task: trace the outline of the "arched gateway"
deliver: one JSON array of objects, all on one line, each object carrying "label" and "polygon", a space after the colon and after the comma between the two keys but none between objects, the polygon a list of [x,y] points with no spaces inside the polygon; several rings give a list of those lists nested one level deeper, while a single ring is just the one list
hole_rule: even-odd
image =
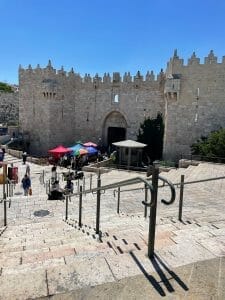
[{"label": "arched gateway", "polygon": [[116,142],[121,141],[126,139],[127,122],[125,118],[121,113],[117,111],[112,111],[114,112],[110,112],[106,117],[103,124],[103,134],[104,144],[109,145],[110,145],[114,142]]}]

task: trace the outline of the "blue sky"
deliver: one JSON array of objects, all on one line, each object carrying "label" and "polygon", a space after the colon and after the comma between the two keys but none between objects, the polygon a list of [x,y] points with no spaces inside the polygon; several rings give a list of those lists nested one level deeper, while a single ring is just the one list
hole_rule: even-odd
[{"label": "blue sky", "polygon": [[0,25],[1,31],[0,54],[0,81],[11,83],[18,83],[18,68],[19,64],[26,68],[30,63],[34,68],[38,63],[44,68],[50,58],[55,69],[60,69],[62,64],[67,72],[73,67],[75,71],[83,75],[89,72],[92,76],[97,73],[101,76],[106,72],[112,73],[118,71],[122,73],[130,71],[133,76],[139,70],[144,74],[149,70],[153,70],[157,75],[161,68],[165,69],[167,62],[172,55],[175,48],[179,49],[177,54],[186,61],[194,51],[202,61],[212,48],[220,61],[225,53],[225,0],[190,0],[186,1],[176,0],[159,0],[155,1],[147,0],[79,0],[0,0]]}]

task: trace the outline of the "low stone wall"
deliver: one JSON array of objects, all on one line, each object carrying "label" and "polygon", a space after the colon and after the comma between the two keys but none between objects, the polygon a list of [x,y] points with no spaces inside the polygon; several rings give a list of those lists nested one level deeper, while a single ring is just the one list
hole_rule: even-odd
[{"label": "low stone wall", "polygon": [[181,159],[179,161],[179,168],[186,168],[191,165],[195,166],[199,165],[200,161],[193,160]]},{"label": "low stone wall", "polygon": [[108,160],[103,160],[103,161],[91,164],[87,166],[84,166],[82,169],[83,171],[90,172],[98,173],[100,171],[101,175],[102,173],[106,173],[110,171],[109,167],[108,169],[107,167],[112,164],[112,159],[106,159]]},{"label": "low stone wall", "polygon": [[[22,161],[22,155],[23,151],[16,150],[14,149],[10,149],[6,147],[5,146],[6,153],[7,153],[13,156],[21,159]],[[43,165],[41,164],[47,164],[46,161],[46,159],[33,157],[31,156],[27,156],[27,161],[30,162],[37,164]]]}]

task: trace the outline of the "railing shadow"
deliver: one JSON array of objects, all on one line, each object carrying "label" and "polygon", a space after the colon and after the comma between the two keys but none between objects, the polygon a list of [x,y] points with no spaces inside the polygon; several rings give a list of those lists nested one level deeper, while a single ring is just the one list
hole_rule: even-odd
[{"label": "railing shadow", "polygon": [[[189,289],[188,287],[183,281],[174,271],[170,270],[162,260],[155,254],[153,259],[149,259],[149,262],[153,264],[152,265],[159,276],[161,280],[160,283],[155,279],[153,275],[149,274],[145,269],[144,267],[134,253],[131,250],[130,254],[132,258],[146,278],[152,285],[159,294],[164,297],[166,294],[164,290],[161,285],[164,284],[168,292],[172,293],[176,291],[175,290],[170,282],[171,279],[174,279],[180,285],[183,290],[188,291]],[[168,279],[164,271],[167,271],[168,273],[171,277],[169,278]]]}]

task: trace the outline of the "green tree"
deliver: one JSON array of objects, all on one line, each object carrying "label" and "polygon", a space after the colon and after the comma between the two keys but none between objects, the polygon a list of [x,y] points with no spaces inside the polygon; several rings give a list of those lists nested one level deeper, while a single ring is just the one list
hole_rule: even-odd
[{"label": "green tree", "polygon": [[208,137],[203,137],[191,146],[191,150],[192,154],[204,156],[213,158],[214,157],[225,157],[225,129],[221,128],[220,130],[211,132]]},{"label": "green tree", "polygon": [[140,126],[139,132],[137,137],[137,141],[147,144],[147,147],[144,148],[144,153],[150,158],[151,162],[162,158],[163,146],[164,127],[163,118],[161,113],[158,113],[156,118],[147,118]]},{"label": "green tree", "polygon": [[13,92],[12,87],[9,85],[5,83],[1,82],[0,83],[0,91],[7,92]]}]

